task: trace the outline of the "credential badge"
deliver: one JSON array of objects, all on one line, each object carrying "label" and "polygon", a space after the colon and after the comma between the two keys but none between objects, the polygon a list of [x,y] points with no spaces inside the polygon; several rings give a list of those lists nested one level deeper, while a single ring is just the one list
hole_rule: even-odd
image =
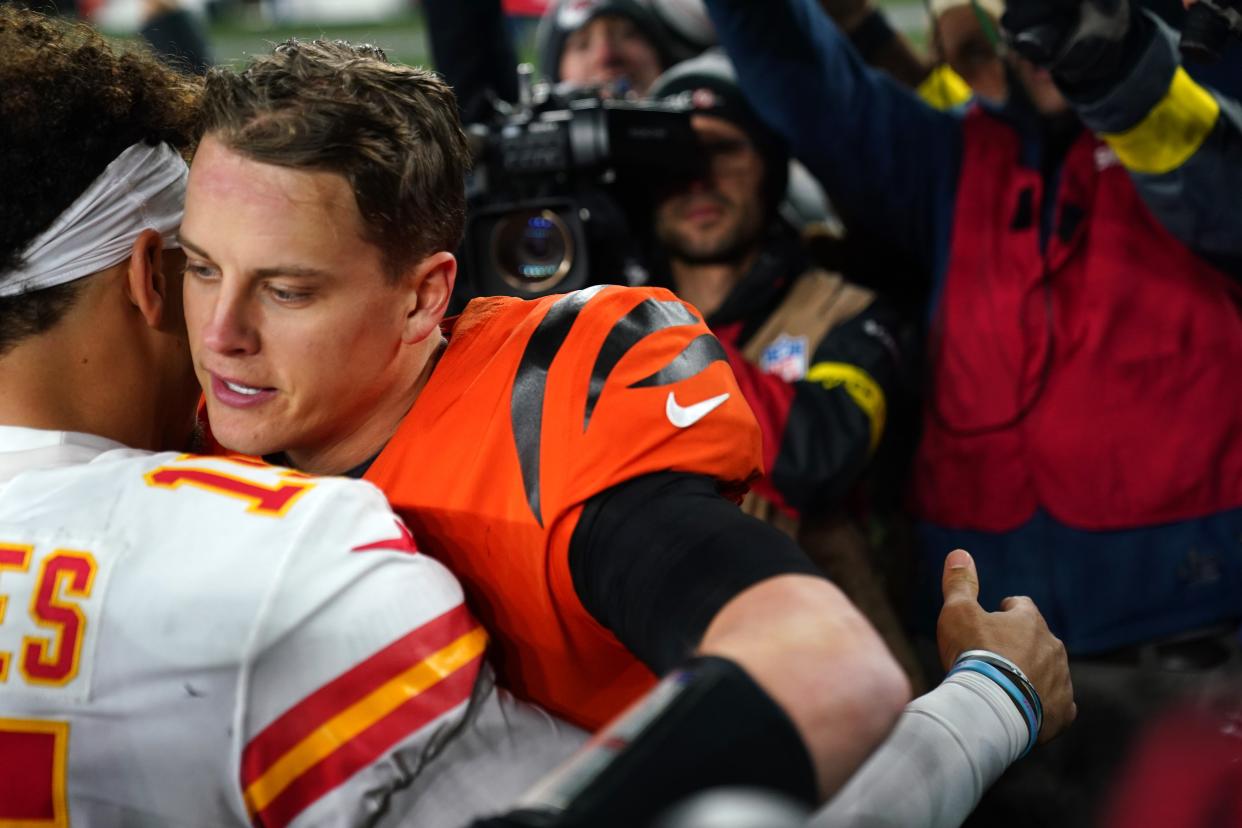
[{"label": "credential badge", "polygon": [[804,378],[808,369],[808,341],[806,337],[781,334],[762,353],[759,366],[763,372],[776,375],[788,382],[798,381]]}]

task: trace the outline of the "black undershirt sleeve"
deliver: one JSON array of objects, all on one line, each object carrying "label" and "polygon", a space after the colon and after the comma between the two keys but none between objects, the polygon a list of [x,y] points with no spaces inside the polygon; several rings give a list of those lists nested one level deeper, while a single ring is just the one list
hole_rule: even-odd
[{"label": "black undershirt sleeve", "polygon": [[720,495],[715,481],[706,476],[669,472],[642,476],[605,490],[588,501],[570,542],[569,563],[575,589],[584,607],[657,675],[667,672],[692,653],[712,619],[733,597],[760,581],[782,574],[823,575],[790,537],[766,523],[743,513],[736,505]]}]

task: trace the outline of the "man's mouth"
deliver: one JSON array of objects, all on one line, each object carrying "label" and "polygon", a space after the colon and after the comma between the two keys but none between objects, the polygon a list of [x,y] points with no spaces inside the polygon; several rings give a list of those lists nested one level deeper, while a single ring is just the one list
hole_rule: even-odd
[{"label": "man's mouth", "polygon": [[242,408],[261,404],[276,395],[276,388],[252,385],[233,378],[227,378],[211,373],[211,396],[226,406],[237,408]]},{"label": "man's mouth", "polygon": [[686,209],[683,214],[686,219],[695,222],[711,221],[720,217],[724,211],[720,205],[715,203],[701,203],[692,206]]},{"label": "man's mouth", "polygon": [[224,385],[231,390],[241,394],[251,396],[259,394],[263,389],[255,387],[246,386],[226,380],[222,380]]}]

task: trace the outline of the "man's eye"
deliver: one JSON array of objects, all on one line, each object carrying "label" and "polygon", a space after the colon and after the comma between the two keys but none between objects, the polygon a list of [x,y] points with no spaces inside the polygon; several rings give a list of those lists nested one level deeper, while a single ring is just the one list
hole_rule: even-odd
[{"label": "man's eye", "polygon": [[191,263],[187,263],[184,268],[184,273],[193,277],[201,279],[210,278],[215,275],[215,269],[205,265]]},{"label": "man's eye", "polygon": [[269,293],[278,301],[284,303],[296,303],[306,300],[310,294],[304,291],[300,291],[288,290],[273,286],[269,286]]}]

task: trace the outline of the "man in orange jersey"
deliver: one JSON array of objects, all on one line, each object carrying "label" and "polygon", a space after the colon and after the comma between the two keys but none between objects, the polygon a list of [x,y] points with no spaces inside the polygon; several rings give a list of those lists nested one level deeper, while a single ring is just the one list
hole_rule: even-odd
[{"label": "man in orange jersey", "polygon": [[[449,89],[428,72],[388,64],[374,47],[289,42],[239,73],[213,69],[205,87],[203,140],[193,165],[180,241],[188,255],[185,297],[195,363],[215,437],[229,449],[279,459],[306,471],[362,477],[380,485],[426,546],[464,580],[477,613],[493,633],[503,683],[576,723],[595,728],[692,655],[745,702],[743,716],[718,718],[722,735],[760,723],[767,742],[753,759],[787,791],[813,802],[837,789],[892,727],[907,695],[905,680],[866,621],[783,535],[743,516],[731,501],[758,471],[760,435],[718,344],[695,311],[665,291],[598,287],[536,302],[483,298],[443,325],[464,215],[463,179],[468,156]],[[1034,612],[1023,615],[1020,662],[1044,698],[1050,737],[1073,715],[1058,646]],[[977,643],[978,624],[960,624],[948,639],[955,654]]]}]

